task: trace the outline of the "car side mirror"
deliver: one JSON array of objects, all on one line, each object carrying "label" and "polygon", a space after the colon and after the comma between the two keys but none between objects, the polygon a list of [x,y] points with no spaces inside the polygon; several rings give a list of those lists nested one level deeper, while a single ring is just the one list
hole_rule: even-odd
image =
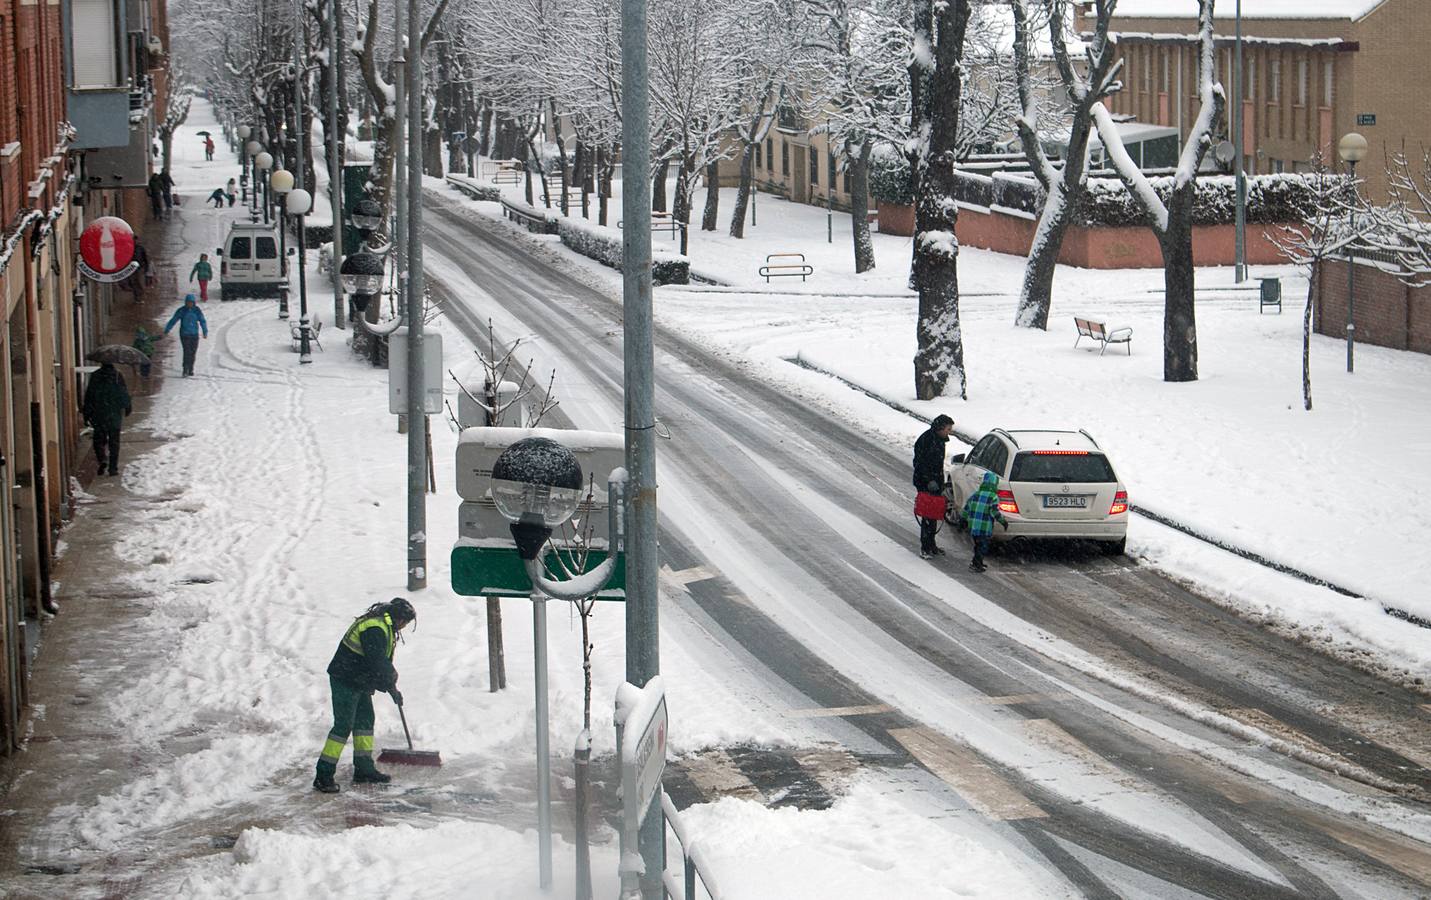
[{"label": "car side mirror", "polygon": [[950,460],[951,464],[960,464],[964,463],[966,458],[965,454],[961,453],[953,456]]},{"label": "car side mirror", "polygon": [[222,248],[216,248],[215,253],[218,256],[224,256]]},{"label": "car side mirror", "polygon": [[291,247],[287,249],[287,255],[292,256],[296,256],[297,252],[296,248]]}]

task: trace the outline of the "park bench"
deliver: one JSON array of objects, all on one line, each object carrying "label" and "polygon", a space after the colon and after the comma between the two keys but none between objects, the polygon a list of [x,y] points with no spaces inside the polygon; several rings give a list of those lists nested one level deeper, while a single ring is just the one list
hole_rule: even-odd
[{"label": "park bench", "polygon": [[[759,268],[758,272],[769,284],[771,277],[800,276],[803,283],[809,275],[814,275],[814,267],[805,261],[803,253],[775,253],[767,255],[765,264]],[[788,260],[783,262],[777,262],[777,260]]]},{"label": "park bench", "polygon": [[[291,349],[295,352],[301,351],[302,331],[301,321],[290,320]],[[322,326],[322,321],[315,318],[310,321],[309,330],[309,339],[311,344],[321,351],[323,350],[319,338]]]},{"label": "park bench", "polygon": [[520,182],[524,170],[523,163],[519,160],[492,160],[482,162],[482,175],[497,184],[515,184]]},{"label": "park bench", "polygon": [[1121,343],[1127,345],[1127,353],[1131,356],[1131,327],[1122,327],[1109,330],[1104,323],[1084,318],[1074,317],[1079,336],[1075,342],[1075,349],[1083,338],[1087,337],[1101,344],[1100,356],[1104,354],[1109,344]]},{"label": "park bench", "polygon": [[[671,212],[658,210],[652,212],[650,225],[652,232],[667,231],[674,241],[685,228],[685,224],[674,217]],[[617,227],[622,228],[624,223],[618,220]]]}]

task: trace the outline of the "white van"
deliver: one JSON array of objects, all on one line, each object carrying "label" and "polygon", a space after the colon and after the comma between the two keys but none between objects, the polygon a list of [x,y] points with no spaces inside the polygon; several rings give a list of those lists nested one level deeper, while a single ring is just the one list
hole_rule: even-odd
[{"label": "white van", "polygon": [[235,221],[231,225],[224,246],[215,250],[220,259],[221,300],[228,301],[242,296],[277,297],[284,280],[281,273],[278,237],[274,226],[258,222]]}]

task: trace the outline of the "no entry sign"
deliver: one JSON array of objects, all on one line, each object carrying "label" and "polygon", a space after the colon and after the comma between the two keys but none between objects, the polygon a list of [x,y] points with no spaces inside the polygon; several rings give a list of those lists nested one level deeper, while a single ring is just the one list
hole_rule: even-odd
[{"label": "no entry sign", "polygon": [[122,218],[107,216],[96,219],[86,228],[80,238],[80,258],[79,267],[84,275],[95,281],[110,283],[121,281],[138,270],[138,262],[134,260],[135,240],[132,229]]}]

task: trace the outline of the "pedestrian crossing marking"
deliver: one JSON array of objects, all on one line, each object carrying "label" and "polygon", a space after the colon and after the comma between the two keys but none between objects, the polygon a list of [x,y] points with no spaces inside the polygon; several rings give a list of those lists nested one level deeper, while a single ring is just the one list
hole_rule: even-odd
[{"label": "pedestrian crossing marking", "polygon": [[674,570],[667,566],[662,566],[661,571],[664,576],[673,581],[684,586],[699,581],[709,580],[718,577],[718,573],[714,572],[707,567],[699,565],[679,570]]},{"label": "pedestrian crossing marking", "polygon": [[893,711],[892,707],[882,704],[874,704],[870,705],[790,710],[789,715],[796,717],[806,717],[810,718],[825,717],[838,717],[881,714]]},{"label": "pedestrian crossing marking", "polygon": [[690,757],[683,761],[683,768],[687,776],[705,797],[715,798],[730,796],[764,802],[763,794],[727,755],[723,750],[718,752]]},{"label": "pedestrian crossing marking", "polygon": [[983,696],[976,698],[978,702],[990,705],[1013,705],[1046,701],[1058,701],[1066,699],[1068,695],[1064,693],[1029,693],[999,696]]},{"label": "pedestrian crossing marking", "polygon": [[1020,793],[1002,776],[981,760],[973,750],[925,727],[893,729],[888,732],[917,760],[952,788],[972,807],[987,817],[1001,821],[1048,817],[1048,814]]}]

